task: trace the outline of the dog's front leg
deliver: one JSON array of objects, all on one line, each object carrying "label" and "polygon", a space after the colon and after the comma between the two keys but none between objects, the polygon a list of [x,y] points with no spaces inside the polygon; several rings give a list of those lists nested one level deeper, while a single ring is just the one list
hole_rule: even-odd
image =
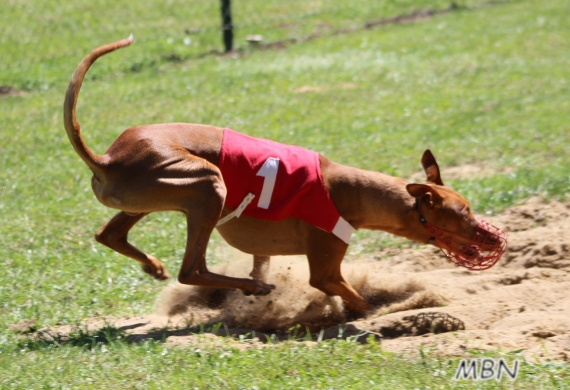
[{"label": "dog's front leg", "polygon": [[124,255],[140,262],[143,270],[150,275],[159,280],[165,280],[170,278],[164,264],[154,257],[143,252],[132,245],[127,241],[128,233],[131,228],[147,214],[143,213],[136,215],[129,215],[122,211],[117,214],[95,234],[95,238],[98,242]]},{"label": "dog's front leg", "polygon": [[347,309],[359,315],[363,315],[373,307],[342,277],[340,265],[346,252],[348,245],[334,235],[325,232],[315,227],[311,232],[307,247],[307,255],[310,271],[310,285],[322,291],[328,295],[341,297]]},{"label": "dog's front leg", "polygon": [[260,256],[254,255],[253,258],[254,259],[252,271],[249,273],[252,279],[258,280],[266,282],[268,277],[270,265],[270,256]]}]

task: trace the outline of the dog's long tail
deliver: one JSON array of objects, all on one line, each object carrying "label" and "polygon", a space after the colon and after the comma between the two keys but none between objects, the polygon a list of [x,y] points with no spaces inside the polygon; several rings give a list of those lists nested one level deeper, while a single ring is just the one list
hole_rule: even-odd
[{"label": "dog's long tail", "polygon": [[76,106],[79,92],[84,78],[91,65],[101,56],[120,48],[130,45],[133,40],[132,35],[127,38],[114,43],[102,46],[94,50],[83,59],[75,71],[72,77],[66,93],[64,104],[64,125],[69,139],[75,150],[80,157],[95,174],[100,173],[103,165],[103,158],[93,153],[87,146],[82,139],[79,124],[76,119]]}]

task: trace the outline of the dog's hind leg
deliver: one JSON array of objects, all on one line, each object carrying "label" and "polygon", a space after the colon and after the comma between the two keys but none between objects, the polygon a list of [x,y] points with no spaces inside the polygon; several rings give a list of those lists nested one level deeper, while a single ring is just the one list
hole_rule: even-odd
[{"label": "dog's hind leg", "polygon": [[98,242],[124,255],[140,262],[143,270],[150,275],[159,280],[165,280],[170,278],[164,264],[154,257],[141,251],[129,243],[127,240],[128,233],[131,228],[147,214],[143,213],[135,215],[130,215],[122,211],[117,214],[95,234],[95,238]]},{"label": "dog's hind leg", "polygon": [[178,279],[180,283],[184,284],[220,288],[242,289],[246,294],[260,295],[267,295],[275,286],[266,284],[260,280],[230,277],[213,273],[208,270],[206,264],[206,249],[210,236],[218,221],[224,204],[225,196],[225,187],[220,175],[216,177],[213,173],[209,180],[194,184],[194,187],[185,199],[189,199],[180,208],[185,212],[187,219],[187,244]]}]

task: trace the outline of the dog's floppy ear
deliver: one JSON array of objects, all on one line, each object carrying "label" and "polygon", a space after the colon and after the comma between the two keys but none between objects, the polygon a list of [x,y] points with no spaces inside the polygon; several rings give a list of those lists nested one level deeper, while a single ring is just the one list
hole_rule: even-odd
[{"label": "dog's floppy ear", "polygon": [[437,189],[428,184],[407,184],[406,189],[411,196],[426,202],[432,208],[441,206],[443,197],[437,192]]},{"label": "dog's floppy ear", "polygon": [[421,162],[427,177],[427,181],[429,181],[439,185],[443,186],[444,184],[441,178],[440,173],[439,167],[434,156],[428,148],[424,153],[422,157]]}]

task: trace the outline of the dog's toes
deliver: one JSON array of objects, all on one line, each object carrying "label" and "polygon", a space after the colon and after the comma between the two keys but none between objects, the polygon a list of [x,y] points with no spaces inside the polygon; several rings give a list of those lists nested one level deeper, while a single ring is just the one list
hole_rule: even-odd
[{"label": "dog's toes", "polygon": [[263,296],[268,295],[271,291],[271,290],[275,289],[275,285],[265,284],[262,287],[252,294],[259,296]]},{"label": "dog's toes", "polygon": [[159,280],[163,281],[168,280],[172,277],[166,269],[164,269],[161,274],[156,276],[156,279]]},{"label": "dog's toes", "polygon": [[167,280],[171,277],[169,273],[166,269],[161,263],[161,265],[157,267],[150,265],[145,264],[141,266],[144,272],[148,274],[157,280]]},{"label": "dog's toes", "polygon": [[251,290],[245,290],[243,291],[244,295],[248,296],[252,295],[257,296],[261,296],[268,295],[271,291],[271,290],[275,289],[275,285],[266,284],[258,280],[254,280],[255,284],[254,288]]},{"label": "dog's toes", "polygon": [[369,314],[373,310],[373,306],[366,302],[362,303],[363,302],[358,302],[352,305],[345,301],[345,309],[348,320],[349,319],[352,321],[361,318],[365,318],[367,314]]},{"label": "dog's toes", "polygon": [[267,291],[263,294],[261,295],[268,295],[271,291],[272,290],[276,288],[276,286],[271,284],[267,284],[269,285],[265,285],[268,287]]}]

